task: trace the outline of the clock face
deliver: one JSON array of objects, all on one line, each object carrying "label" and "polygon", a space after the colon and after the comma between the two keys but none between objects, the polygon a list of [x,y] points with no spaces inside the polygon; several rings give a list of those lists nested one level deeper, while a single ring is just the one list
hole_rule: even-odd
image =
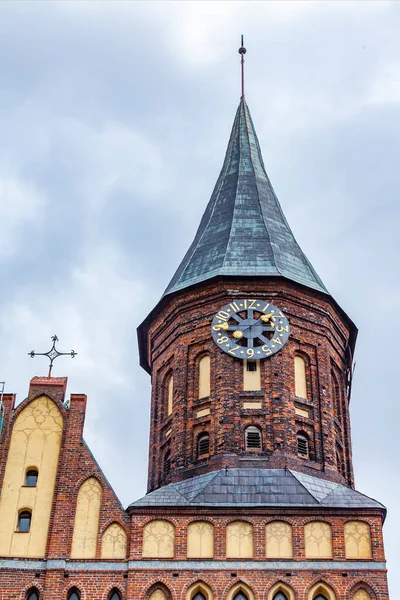
[{"label": "clock face", "polygon": [[211,327],[212,335],[215,342],[223,351],[234,357],[242,359],[263,359],[274,354],[283,348],[289,336],[289,321],[278,307],[264,300],[256,299],[240,299],[226,305],[214,316]]}]

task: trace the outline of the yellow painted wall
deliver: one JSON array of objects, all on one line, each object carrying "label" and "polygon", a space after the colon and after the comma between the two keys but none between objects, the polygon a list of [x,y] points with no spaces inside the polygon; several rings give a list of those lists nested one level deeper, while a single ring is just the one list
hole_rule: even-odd
[{"label": "yellow painted wall", "polygon": [[[63,417],[55,403],[47,397],[43,396],[29,403],[19,415],[14,423],[8,455],[2,494],[0,501],[0,556],[35,557],[44,557],[45,553],[61,442],[63,426]],[[17,523],[18,513],[23,507],[32,511],[31,532],[24,533],[15,531]],[[35,467],[39,473],[37,487],[24,487],[26,470]]]},{"label": "yellow painted wall", "polygon": [[293,556],[292,537],[292,528],[290,524],[282,521],[275,521],[266,525],[266,556],[269,558],[290,558]]},{"label": "yellow painted wall", "polygon": [[361,589],[354,594],[353,599],[354,600],[371,600],[371,598],[370,596],[365,590]]},{"label": "yellow painted wall", "polygon": [[173,410],[173,377],[172,375],[168,377],[167,386],[167,416],[171,415]]},{"label": "yellow painted wall", "polygon": [[112,523],[107,528],[102,535],[101,554],[101,558],[105,558],[110,559],[114,558],[125,559],[127,551],[127,536],[125,530],[117,523]]},{"label": "yellow painted wall", "polygon": [[332,557],[332,532],[331,527],[328,523],[315,521],[308,523],[305,527],[305,550],[307,558],[328,558]]},{"label": "yellow painted wall", "polygon": [[210,355],[204,355],[199,362],[199,393],[198,397],[202,398],[210,396]]},{"label": "yellow painted wall", "polygon": [[214,554],[214,528],[212,524],[205,521],[192,522],[188,527],[187,554],[187,558],[212,558]]},{"label": "yellow painted wall", "polygon": [[305,360],[300,356],[295,356],[294,364],[295,374],[295,396],[307,399],[306,371],[306,367]]},{"label": "yellow painted wall", "polygon": [[229,558],[253,558],[253,529],[252,525],[246,522],[238,521],[237,522],[229,523],[227,527],[226,548],[226,556]]},{"label": "yellow painted wall", "polygon": [[369,524],[361,521],[351,521],[346,523],[344,527],[345,541],[345,546],[346,558],[365,558],[363,559],[371,558],[371,548],[370,529]]},{"label": "yellow painted wall", "polygon": [[247,371],[247,362],[245,359],[243,362],[243,387],[244,391],[254,391],[261,390],[260,360],[255,360],[256,366],[256,371]]},{"label": "yellow painted wall", "polygon": [[95,558],[98,533],[99,519],[102,496],[102,486],[96,478],[91,477],[82,484],[78,493],[71,552],[71,558]]},{"label": "yellow painted wall", "polygon": [[166,596],[163,590],[159,588],[156,588],[152,593],[149,599],[150,600],[166,600]]},{"label": "yellow painted wall", "polygon": [[143,546],[142,555],[143,557],[164,558],[174,558],[175,530],[172,524],[167,521],[161,520],[155,520],[150,522],[144,527],[143,536]]}]

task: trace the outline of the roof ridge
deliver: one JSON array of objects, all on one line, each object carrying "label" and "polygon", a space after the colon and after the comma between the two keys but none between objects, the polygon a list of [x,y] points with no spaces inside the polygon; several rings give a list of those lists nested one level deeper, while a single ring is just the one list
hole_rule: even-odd
[{"label": "roof ridge", "polygon": [[320,500],[311,492],[297,476],[297,474],[296,472],[291,470],[292,469],[287,469],[300,485],[306,490],[308,494],[312,497],[320,504]]},{"label": "roof ridge", "polygon": [[202,493],[204,493],[204,491],[210,484],[210,483],[214,482],[214,481],[220,473],[221,473],[222,469],[220,469],[216,471],[214,477],[210,477],[209,481],[208,479],[206,483],[206,484],[201,491],[194,495],[190,502],[192,502]]}]

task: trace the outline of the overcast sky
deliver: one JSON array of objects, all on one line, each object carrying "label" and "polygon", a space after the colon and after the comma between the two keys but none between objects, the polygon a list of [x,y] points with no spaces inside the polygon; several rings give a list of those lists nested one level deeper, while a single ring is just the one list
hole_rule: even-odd
[{"label": "overcast sky", "polygon": [[30,350],[48,351],[52,334],[58,333],[61,351],[77,350],[78,357],[57,360],[53,375],[69,376],[68,392],[88,394],[85,438],[124,505],[143,495],[146,491],[150,378],[138,365],[136,327],[156,304],[191,242],[219,172],[240,94],[239,34],[246,34],[246,96],[260,141],[267,170],[296,238],[334,297],[360,328],[351,411],[356,488],[388,506],[385,534],[392,598],[400,597],[400,571],[395,564],[400,534],[399,505],[399,285],[400,3],[392,2],[147,2],[4,2],[0,3],[0,260],[1,274],[0,325],[0,380],[5,379],[7,391],[18,393],[18,402],[26,397],[31,376],[46,374],[46,360],[26,356]]}]

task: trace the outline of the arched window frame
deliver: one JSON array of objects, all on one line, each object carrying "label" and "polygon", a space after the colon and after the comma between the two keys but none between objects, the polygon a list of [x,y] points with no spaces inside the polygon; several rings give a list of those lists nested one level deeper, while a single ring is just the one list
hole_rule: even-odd
[{"label": "arched window frame", "polygon": [[303,459],[310,460],[311,455],[310,454],[310,442],[309,435],[303,430],[299,430],[296,435],[297,455]]},{"label": "arched window frame", "polygon": [[35,467],[30,467],[25,471],[24,486],[25,487],[37,487],[38,478],[39,472],[37,468]]},{"label": "arched window frame", "polygon": [[309,592],[307,600],[317,600],[319,595],[327,600],[338,600],[332,588],[323,582],[319,582],[313,586]]},{"label": "arched window frame", "polygon": [[81,593],[79,589],[75,586],[74,586],[68,590],[67,596],[67,600],[81,600]]},{"label": "arched window frame", "polygon": [[163,594],[165,600],[170,600],[171,598],[171,594],[169,589],[162,582],[158,582],[154,584],[147,590],[146,597],[145,595],[146,600],[150,600],[152,597],[154,593],[155,595],[157,591]]},{"label": "arched window frame", "polygon": [[[353,589],[351,595],[351,600],[359,600],[360,594],[361,591],[363,593],[361,597],[361,598],[364,596],[363,600],[375,600],[376,596],[371,590],[369,586],[363,582],[361,582],[356,585]],[[367,599],[365,599],[365,595],[367,595]]]},{"label": "arched window frame", "polygon": [[258,452],[262,450],[262,432],[260,427],[256,425],[250,425],[245,428],[244,434],[245,442],[245,451],[253,451]]},{"label": "arched window frame", "polygon": [[[16,531],[22,533],[29,533],[31,529],[32,521],[32,513],[31,509],[25,508],[18,510],[18,513]],[[26,528],[25,521],[30,523],[29,524],[28,528]],[[29,514],[29,519],[28,517]]]},{"label": "arched window frame", "polygon": [[252,590],[248,585],[241,581],[237,583],[228,591],[227,598],[226,600],[234,600],[238,593],[242,592],[246,597],[247,595],[248,600],[255,600],[255,598],[254,594]]},{"label": "arched window frame", "polygon": [[[372,551],[372,538],[371,527],[369,523],[361,519],[352,519],[345,522],[344,527],[345,553],[346,559],[371,560],[373,556]],[[364,527],[367,532],[368,536],[369,553],[368,556],[352,555],[350,554],[348,546],[348,538],[351,534],[348,533],[348,527],[356,525],[360,524]]]},{"label": "arched window frame", "polygon": [[[317,558],[331,559],[333,556],[333,533],[332,526],[329,522],[322,520],[317,520],[310,521],[304,525],[304,529],[305,551],[306,558]],[[323,555],[310,553],[307,542],[308,540],[308,532],[310,532],[310,538],[314,537],[312,529],[312,525],[317,525],[324,524],[326,527],[326,531],[330,533],[327,539],[329,539],[329,553]],[[319,541],[318,546],[321,542]]]},{"label": "arched window frame", "polygon": [[198,434],[196,444],[196,458],[199,459],[205,458],[209,456],[210,448],[210,437],[208,431],[203,431]]},{"label": "arched window frame", "polygon": [[209,397],[211,393],[211,355],[207,352],[200,355],[197,360],[197,399],[200,400],[205,399]]},{"label": "arched window frame", "polygon": [[188,589],[185,596],[185,600],[194,600],[197,594],[202,594],[205,600],[213,600],[213,594],[212,590],[209,585],[208,585],[202,581],[198,581],[191,585]]},{"label": "arched window frame", "polygon": [[277,600],[277,594],[281,593],[289,600],[295,600],[295,595],[293,589],[288,585],[282,582],[278,582],[271,588],[268,594],[267,600]]},{"label": "arched window frame", "polygon": [[333,405],[334,415],[338,422],[341,427],[342,425],[342,421],[341,392],[338,377],[333,368],[332,367],[331,374],[332,389]]},{"label": "arched window frame", "polygon": [[39,589],[34,586],[30,588],[29,588],[26,593],[25,596],[25,600],[40,600],[40,594]]},{"label": "arched window frame", "polygon": [[[214,525],[209,521],[200,519],[190,522],[187,527],[187,557],[190,558],[210,558],[210,559],[214,557],[215,537],[215,529]],[[205,553],[201,556],[199,554],[195,554],[192,550],[190,553],[191,547],[191,541],[189,541],[191,534],[195,527],[206,523],[209,528],[212,550],[209,554]]]}]

